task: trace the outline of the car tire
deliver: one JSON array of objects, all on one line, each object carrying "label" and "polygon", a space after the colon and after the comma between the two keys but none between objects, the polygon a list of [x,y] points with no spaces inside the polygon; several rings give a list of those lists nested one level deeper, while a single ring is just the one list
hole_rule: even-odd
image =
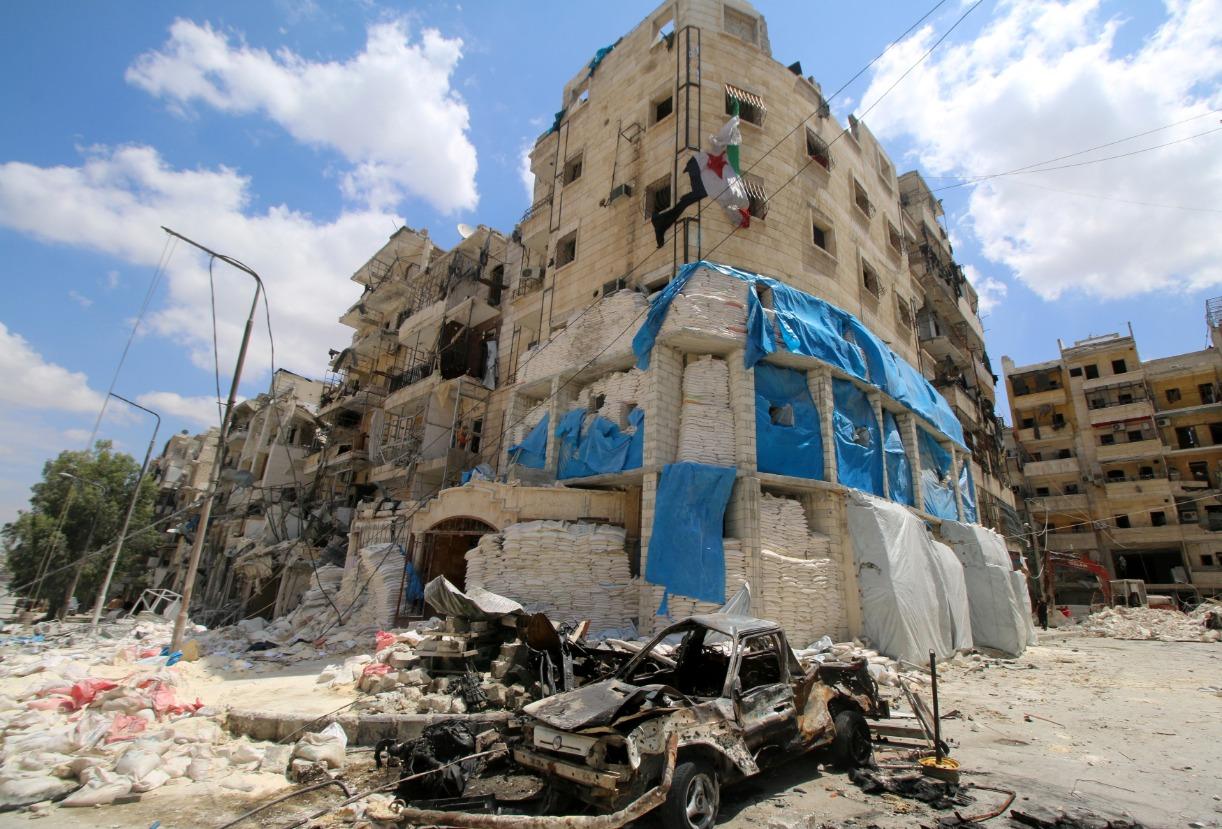
[{"label": "car tire", "polygon": [[832,761],[838,767],[845,770],[871,765],[873,761],[873,750],[868,724],[860,711],[853,709],[846,709],[837,713],[834,718],[835,735],[831,748]]},{"label": "car tire", "polygon": [[671,788],[660,810],[662,825],[667,829],[711,829],[715,825],[719,806],[719,785],[716,772],[710,764],[701,760],[680,761],[674,771]]}]

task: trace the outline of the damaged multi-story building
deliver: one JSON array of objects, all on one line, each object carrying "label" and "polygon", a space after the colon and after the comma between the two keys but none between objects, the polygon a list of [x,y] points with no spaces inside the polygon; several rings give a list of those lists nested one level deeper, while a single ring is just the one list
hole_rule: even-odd
[{"label": "damaged multi-story building", "polygon": [[[953,257],[940,205],[917,172],[901,174],[863,121],[837,122],[817,81],[773,59],[764,17],[739,0],[675,0],[598,54],[565,85],[556,119],[530,150],[534,200],[512,233],[463,227],[464,241],[444,252],[422,231],[402,228],[352,276],[364,293],[339,319],[354,330],[350,345],[335,350],[321,399],[317,448],[302,464],[311,505],[348,531],[344,590],[371,583],[399,621],[428,612],[418,585],[442,574],[460,588],[479,584],[560,616],[594,619],[595,627],[653,629],[661,611],[674,615],[712,607],[741,584],[751,585],[754,613],[782,622],[796,638],[863,632],[862,593],[848,522],[854,489],[906,506],[915,526],[982,522],[992,527],[1004,571],[1021,548],[976,294]],[[691,466],[723,469],[724,506],[701,532],[716,535],[719,585],[693,592],[658,577],[664,534],[673,533],[675,483]],[[743,202],[733,213],[695,191],[703,168],[721,176],[728,162]],[[737,117],[736,157],[710,150],[709,136],[729,132],[730,118]]]},{"label": "damaged multi-story building", "polygon": [[1110,579],[1142,579],[1151,591],[1192,600],[1222,592],[1222,380],[1222,300],[1210,300],[1205,313],[1211,346],[1201,350],[1153,360],[1142,360],[1132,331],[1095,336],[1066,345],[1059,340],[1057,359],[1021,366],[1002,358],[1014,427],[1014,462],[1021,471],[1014,485],[1034,534],[1035,545],[1051,562],[1046,582],[1060,602],[1087,604],[1100,599],[1100,584],[1083,561],[1102,566]]}]

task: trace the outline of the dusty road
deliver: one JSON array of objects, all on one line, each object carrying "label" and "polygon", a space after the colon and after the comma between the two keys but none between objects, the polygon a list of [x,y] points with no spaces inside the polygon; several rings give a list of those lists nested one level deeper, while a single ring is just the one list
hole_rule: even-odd
[{"label": "dusty road", "polygon": [[[1222,646],[1215,644],[1133,642],[1054,632],[1041,635],[1041,643],[1016,661],[961,657],[942,672],[943,725],[954,755],[968,773],[962,779],[1017,792],[1016,806],[1084,807],[1105,816],[1135,819],[1150,827],[1222,827]],[[863,793],[842,774],[823,771],[812,760],[805,760],[724,793],[720,826],[730,829],[786,829],[790,827],[909,827],[933,823],[938,814],[915,801]],[[129,827],[145,829],[160,819],[162,829],[215,829],[274,793],[263,779],[258,790],[246,794],[199,784],[166,785],[137,802],[87,809],[57,809],[41,821],[23,813],[0,814],[0,826]],[[333,792],[296,800],[287,807],[277,807],[246,826],[279,828],[311,809],[339,799]],[[1001,802],[1001,795],[978,791],[975,804],[961,811],[975,814]],[[1000,817],[988,825],[1011,825]],[[355,754],[356,766],[369,757]]]}]

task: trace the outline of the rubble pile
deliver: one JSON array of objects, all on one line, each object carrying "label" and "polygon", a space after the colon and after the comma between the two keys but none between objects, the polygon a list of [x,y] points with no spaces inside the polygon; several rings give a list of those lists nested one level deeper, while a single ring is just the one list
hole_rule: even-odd
[{"label": "rubble pile", "polygon": [[860,659],[865,660],[871,676],[880,686],[899,688],[902,681],[916,687],[922,688],[928,684],[930,678],[919,668],[903,663],[881,654],[861,641],[833,642],[831,637],[826,635],[806,648],[794,650],[799,662],[806,666],[818,662],[848,662]]},{"label": "rubble pile", "polygon": [[468,587],[480,587],[520,602],[528,611],[545,613],[556,621],[589,619],[591,632],[624,628],[637,611],[636,594],[631,578],[625,544],[625,528],[610,525],[553,521],[532,521],[509,525],[500,536],[484,535],[479,544],[466,554]]},{"label": "rubble pile", "polygon": [[674,297],[661,328],[662,336],[688,331],[725,338],[742,339],[746,333],[746,293],[749,289],[748,283],[733,277],[721,274],[710,268],[701,268],[693,273],[680,294]]},{"label": "rubble pile", "polygon": [[[740,539],[735,538],[723,538],[723,545],[725,564],[725,595],[728,600],[742,585],[751,582],[747,570],[747,564]],[[651,615],[654,632],[677,620],[693,615],[714,613],[721,607],[720,603],[705,602],[678,595],[670,595],[667,599],[668,616]],[[650,591],[651,598],[650,611],[656,610],[661,604],[664,588],[655,585],[644,584],[642,588]]]},{"label": "rubble pile", "polygon": [[1192,615],[1186,614],[1173,610],[1153,609],[1141,607],[1109,607],[1087,616],[1080,625],[1081,631],[1095,635],[1121,639],[1216,642],[1222,640],[1222,631],[1206,629],[1204,616],[1207,611],[1203,609]]},{"label": "rubble pile", "polygon": [[573,318],[568,325],[548,342],[541,344],[528,353],[519,370],[519,381],[527,383],[553,376],[570,367],[577,365],[614,363],[632,355],[631,343],[639,322],[648,308],[648,300],[637,291],[621,290],[606,296]]},{"label": "rubble pile", "polygon": [[171,654],[160,644],[170,639],[169,623],[142,622],[107,632],[120,634],[110,639],[82,633],[62,638],[56,647],[26,646],[6,652],[0,672],[0,734],[0,808],[14,808],[57,799],[64,807],[104,805],[178,781],[211,782],[223,789],[248,792],[257,787],[256,773],[284,774],[291,747],[226,738],[218,722],[220,714],[204,708],[200,702],[179,699],[181,653]]},{"label": "rubble pile", "polygon": [[683,377],[678,454],[678,460],[725,466],[734,466],[735,445],[734,429],[728,389],[728,368],[725,361],[711,356],[706,356],[688,363],[684,370]]}]

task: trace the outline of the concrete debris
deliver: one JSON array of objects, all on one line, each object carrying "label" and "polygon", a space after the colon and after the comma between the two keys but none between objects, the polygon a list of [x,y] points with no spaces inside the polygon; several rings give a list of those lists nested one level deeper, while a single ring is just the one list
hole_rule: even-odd
[{"label": "concrete debris", "polygon": [[1222,631],[1206,628],[1206,616],[1211,610],[1210,606],[1204,605],[1191,615],[1170,609],[1154,609],[1138,607],[1110,607],[1089,615],[1079,624],[1082,630],[1093,635],[1121,639],[1216,642],[1222,640]]},{"label": "concrete debris", "polygon": [[919,770],[894,772],[873,768],[857,768],[849,770],[849,779],[866,794],[892,794],[921,801],[936,809],[942,810],[969,805],[974,801],[959,784],[927,777]]}]

